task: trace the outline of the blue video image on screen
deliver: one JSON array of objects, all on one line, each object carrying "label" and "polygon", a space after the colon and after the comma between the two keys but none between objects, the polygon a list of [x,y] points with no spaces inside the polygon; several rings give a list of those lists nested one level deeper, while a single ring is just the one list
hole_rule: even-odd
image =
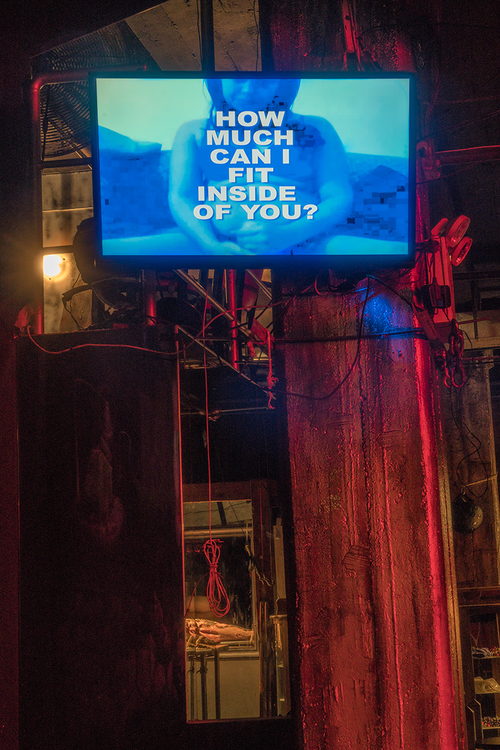
[{"label": "blue video image on screen", "polygon": [[99,143],[100,206],[104,256],[254,256],[407,255],[409,240],[409,82],[408,78],[342,79],[187,79],[101,78],[96,81]]}]

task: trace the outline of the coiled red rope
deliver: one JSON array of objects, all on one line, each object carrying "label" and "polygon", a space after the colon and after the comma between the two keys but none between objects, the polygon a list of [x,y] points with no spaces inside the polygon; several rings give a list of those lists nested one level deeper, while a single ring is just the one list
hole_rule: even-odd
[{"label": "coiled red rope", "polygon": [[209,565],[209,572],[207,586],[207,596],[211,611],[215,617],[220,618],[224,617],[230,611],[230,601],[224,586],[218,569],[218,565],[220,554],[220,541],[210,538],[203,546],[203,550]]}]

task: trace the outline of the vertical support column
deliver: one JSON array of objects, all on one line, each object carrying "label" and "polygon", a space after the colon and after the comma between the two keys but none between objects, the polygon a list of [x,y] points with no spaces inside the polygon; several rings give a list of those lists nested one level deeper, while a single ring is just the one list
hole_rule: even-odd
[{"label": "vertical support column", "polygon": [[207,675],[208,671],[207,660],[207,655],[205,652],[201,651],[199,655],[200,663],[200,669],[199,669],[201,685],[202,716],[203,721],[208,719],[208,705],[207,682]]},{"label": "vertical support column", "polygon": [[154,271],[141,270],[141,277],[142,307],[145,325],[154,325],[156,313],[156,277]]},{"label": "vertical support column", "polygon": [[[441,514],[442,461],[435,372],[427,343],[403,332],[413,327],[412,311],[397,296],[374,282],[368,297],[366,280],[351,295],[295,298],[284,315],[284,343],[277,345],[287,391],[297,394],[286,399],[296,563],[298,637],[301,656],[300,697],[305,750],[329,750],[334,747],[375,747],[379,750],[412,750],[416,747],[439,750],[457,747],[445,566]],[[376,337],[377,332],[401,329],[402,334]],[[285,338],[311,340],[311,344],[287,344]],[[357,331],[364,308],[363,338],[357,339]],[[335,390],[354,363],[353,370],[339,389]]]}]

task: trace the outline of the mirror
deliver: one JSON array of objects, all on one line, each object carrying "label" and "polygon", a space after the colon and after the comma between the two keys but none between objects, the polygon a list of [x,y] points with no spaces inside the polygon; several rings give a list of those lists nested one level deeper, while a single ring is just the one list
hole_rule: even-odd
[{"label": "mirror", "polygon": [[[268,487],[265,481],[212,484],[212,501],[208,503],[208,485],[185,485],[183,502],[187,692],[187,713],[189,721],[222,719],[267,717],[287,714],[290,709],[284,570],[281,519],[272,520]],[[217,569],[219,586],[223,586],[221,610],[214,612],[209,602],[210,565],[203,548],[210,536],[217,544],[219,555]]]}]

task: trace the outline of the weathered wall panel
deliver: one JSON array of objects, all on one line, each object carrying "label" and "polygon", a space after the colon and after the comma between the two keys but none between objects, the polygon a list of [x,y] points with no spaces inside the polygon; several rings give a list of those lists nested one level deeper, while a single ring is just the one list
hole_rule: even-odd
[{"label": "weathered wall panel", "polygon": [[454,544],[456,552],[457,581],[460,587],[469,587],[498,585],[500,581],[500,517],[493,423],[489,378],[490,365],[480,362],[465,362],[467,381],[462,389],[452,391],[442,388],[443,411],[445,422],[447,457],[450,475],[450,489],[454,500],[465,488],[467,495],[483,510],[483,522],[472,534],[454,532]]}]

